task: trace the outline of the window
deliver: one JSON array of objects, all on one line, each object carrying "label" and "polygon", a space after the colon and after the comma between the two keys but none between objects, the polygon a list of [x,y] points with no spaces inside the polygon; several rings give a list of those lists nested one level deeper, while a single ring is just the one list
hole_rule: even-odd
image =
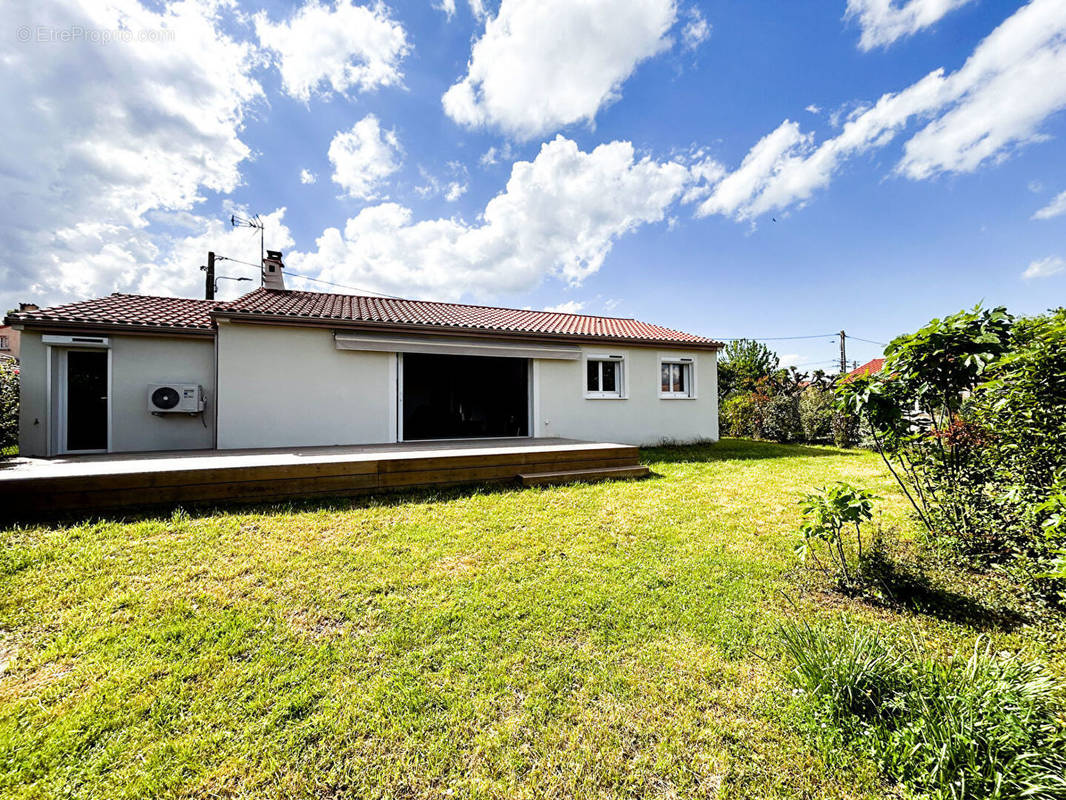
[{"label": "window", "polygon": [[693,363],[692,358],[679,358],[675,359],[660,359],[660,366],[661,375],[660,382],[660,397],[669,398],[691,398],[695,396],[694,388]]},{"label": "window", "polygon": [[624,397],[623,357],[619,356],[602,356],[600,357],[589,357],[586,362],[586,396],[593,398],[619,398]]},{"label": "window", "polygon": [[9,344],[9,336],[0,336],[0,350],[6,350],[10,349]]}]

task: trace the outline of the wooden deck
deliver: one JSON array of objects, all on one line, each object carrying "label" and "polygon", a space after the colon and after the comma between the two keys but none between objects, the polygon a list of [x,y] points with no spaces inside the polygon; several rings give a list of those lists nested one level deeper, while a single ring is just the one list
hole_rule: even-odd
[{"label": "wooden deck", "polygon": [[648,472],[638,464],[638,449],[634,446],[561,439],[535,439],[521,438],[335,447],[225,451],[192,451],[142,454],[119,454],[41,459],[22,458],[0,463],[0,520],[8,522],[78,512],[186,504],[270,501],[319,496],[359,495],[419,487],[442,487],[473,483],[529,482],[523,476],[551,475],[559,483],[571,472],[576,480],[617,477],[638,477]]}]

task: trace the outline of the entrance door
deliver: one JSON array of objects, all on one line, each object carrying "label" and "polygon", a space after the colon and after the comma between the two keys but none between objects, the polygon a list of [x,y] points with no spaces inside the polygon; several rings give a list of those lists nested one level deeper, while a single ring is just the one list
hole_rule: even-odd
[{"label": "entrance door", "polygon": [[89,451],[106,451],[108,446],[108,356],[105,350],[68,350],[65,354],[65,438],[64,447],[66,452]]},{"label": "entrance door", "polygon": [[402,363],[402,439],[407,440],[506,437],[524,437],[529,435],[529,360],[523,358],[489,357],[404,353]]}]

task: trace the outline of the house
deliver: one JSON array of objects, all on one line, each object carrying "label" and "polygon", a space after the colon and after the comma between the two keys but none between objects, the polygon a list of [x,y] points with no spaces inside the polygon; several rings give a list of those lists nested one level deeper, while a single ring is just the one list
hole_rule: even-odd
[{"label": "house", "polygon": [[872,376],[882,371],[885,362],[885,358],[874,358],[868,362],[852,370],[844,375],[842,380],[846,382],[854,379],[860,377]]},{"label": "house", "polygon": [[18,361],[19,351],[19,342],[20,332],[8,326],[0,326],[0,360]]},{"label": "house", "polygon": [[269,251],[264,264],[264,286],[230,302],[123,294],[11,314],[5,322],[20,331],[22,354],[20,452],[24,455],[317,446],[499,437],[561,437],[645,445],[663,440],[715,440],[718,436],[716,355],[720,342],[635,320],[449,303],[285,290],[280,253]]}]

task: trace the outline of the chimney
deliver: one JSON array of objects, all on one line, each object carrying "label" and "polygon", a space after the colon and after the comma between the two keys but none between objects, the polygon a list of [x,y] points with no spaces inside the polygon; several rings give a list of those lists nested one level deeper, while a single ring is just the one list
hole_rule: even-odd
[{"label": "chimney", "polygon": [[262,288],[271,289],[284,290],[283,265],[281,251],[266,250],[266,256],[263,260],[262,275]]},{"label": "chimney", "polygon": [[19,312],[30,312],[39,310],[39,306],[35,303],[21,302],[19,304]]}]

